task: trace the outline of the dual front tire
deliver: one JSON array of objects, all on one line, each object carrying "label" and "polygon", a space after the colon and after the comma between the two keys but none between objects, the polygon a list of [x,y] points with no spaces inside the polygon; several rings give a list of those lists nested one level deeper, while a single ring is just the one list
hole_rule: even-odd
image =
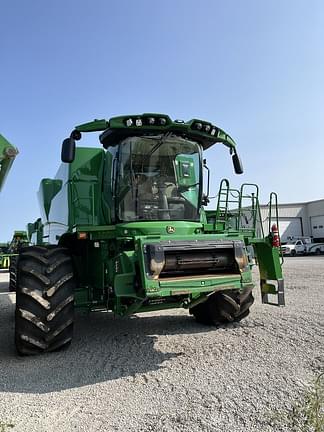
[{"label": "dual front tire", "polygon": [[213,325],[217,326],[228,323],[241,321],[241,320],[249,315],[250,308],[254,302],[254,298],[250,290],[240,294],[238,291],[230,290],[219,292],[212,295],[204,302],[199,304],[191,309],[189,313],[193,314],[197,322],[206,325]]}]

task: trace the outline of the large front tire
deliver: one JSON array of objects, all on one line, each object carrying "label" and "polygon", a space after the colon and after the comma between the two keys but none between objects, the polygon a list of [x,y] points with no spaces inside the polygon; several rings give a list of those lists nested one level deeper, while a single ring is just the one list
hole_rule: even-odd
[{"label": "large front tire", "polygon": [[56,246],[43,247],[33,246],[25,249],[20,253],[17,269],[16,303],[15,326],[15,342],[18,353],[22,355],[30,355],[57,350],[69,344],[72,340],[74,316],[74,292],[76,285],[72,261],[71,257],[67,249]]},{"label": "large front tire", "polygon": [[250,308],[254,302],[254,298],[250,290],[241,294],[236,291],[221,291],[223,292],[218,292],[209,297],[208,300],[190,309],[190,313],[193,314],[197,322],[207,325],[216,325],[216,326],[227,323],[240,321],[249,315]]}]

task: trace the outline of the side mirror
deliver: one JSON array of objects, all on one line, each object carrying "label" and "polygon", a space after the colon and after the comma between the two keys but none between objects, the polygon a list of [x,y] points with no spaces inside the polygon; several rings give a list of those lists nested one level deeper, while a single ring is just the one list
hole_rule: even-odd
[{"label": "side mirror", "polygon": [[232,159],[235,173],[238,174],[243,174],[243,166],[240,158],[238,154],[236,152],[232,155]]},{"label": "side mirror", "polygon": [[75,147],[76,147],[74,138],[70,137],[70,138],[65,138],[62,144],[61,158],[62,162],[69,163],[73,162],[75,157]]}]

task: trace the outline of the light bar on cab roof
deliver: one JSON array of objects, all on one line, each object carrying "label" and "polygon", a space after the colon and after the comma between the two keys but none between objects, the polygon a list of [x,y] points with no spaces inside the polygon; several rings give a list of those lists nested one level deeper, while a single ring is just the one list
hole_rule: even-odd
[{"label": "light bar on cab roof", "polygon": [[140,116],[129,117],[124,120],[124,124],[128,127],[137,126],[135,127],[150,126],[164,126],[168,124],[169,123],[167,118],[159,116],[155,117],[152,116],[148,117],[144,116],[138,117]]},{"label": "light bar on cab roof", "polygon": [[230,148],[235,148],[235,143],[233,139],[221,129],[209,122],[197,119],[193,119],[186,122],[178,120],[173,121],[169,116],[162,114],[145,113],[140,115],[129,115],[113,117],[108,120],[97,120],[77,126],[70,136],[78,140],[81,132],[87,132],[100,131],[104,132],[100,136],[100,140],[106,149],[108,145],[116,145],[118,141],[124,137],[135,135],[157,133],[166,133],[168,132],[185,136],[191,139],[195,139],[202,145],[204,150],[216,143],[222,143]]},{"label": "light bar on cab roof", "polygon": [[[154,126],[156,127],[165,126],[171,123],[166,117],[158,116],[155,117],[151,116],[148,117],[144,115],[140,117],[138,116],[128,117],[124,119],[124,123],[126,127],[137,127]],[[212,136],[212,137],[216,136],[217,128],[210,123],[205,122],[201,121],[190,121],[186,123],[181,120],[175,120],[174,123],[183,125],[192,123],[191,128],[193,129]]]}]

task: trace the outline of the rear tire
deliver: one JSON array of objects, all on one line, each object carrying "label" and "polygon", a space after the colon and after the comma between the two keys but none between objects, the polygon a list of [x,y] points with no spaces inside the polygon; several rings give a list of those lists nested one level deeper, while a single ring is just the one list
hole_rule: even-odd
[{"label": "rear tire", "polygon": [[10,257],[9,274],[9,290],[10,292],[14,292],[16,291],[17,273],[17,267],[18,257],[16,256],[12,256],[14,257]]},{"label": "rear tire", "polygon": [[222,291],[214,294],[206,301],[190,309],[190,313],[193,314],[197,322],[207,325],[221,325],[225,323],[236,322],[240,321],[249,315],[250,308],[254,302],[254,298],[251,291],[240,294],[236,291]]},{"label": "rear tire", "polygon": [[49,247],[32,246],[24,249],[20,254],[17,269],[17,281],[15,327],[15,344],[19,355],[30,355],[57,350],[66,346],[72,341],[74,316],[74,292],[76,284],[71,256],[68,250],[59,246]]}]

